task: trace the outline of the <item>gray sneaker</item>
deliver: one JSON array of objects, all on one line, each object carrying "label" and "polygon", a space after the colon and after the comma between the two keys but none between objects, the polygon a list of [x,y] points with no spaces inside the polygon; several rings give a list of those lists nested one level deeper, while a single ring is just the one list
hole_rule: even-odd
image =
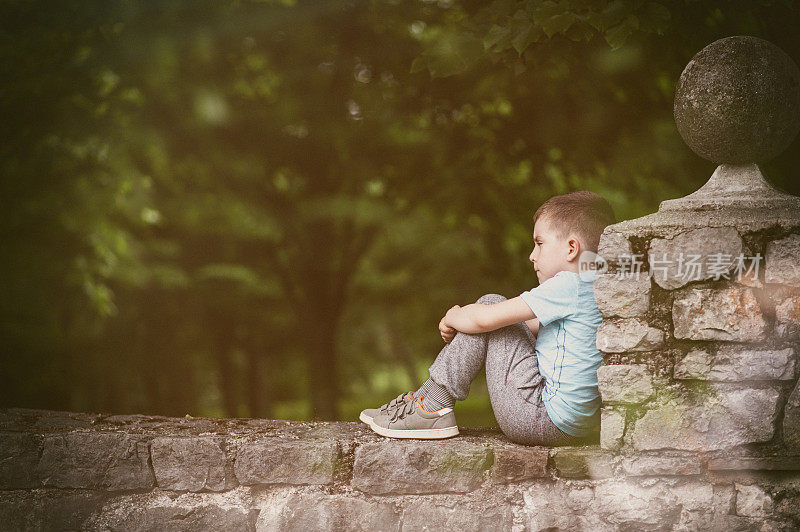
[{"label": "gray sneaker", "polygon": [[359,417],[361,421],[369,425],[378,414],[392,410],[403,404],[410,402],[413,398],[414,391],[410,391],[399,395],[398,397],[376,409],[366,409],[361,412]]},{"label": "gray sneaker", "polygon": [[377,414],[370,425],[373,431],[383,436],[397,438],[436,439],[448,438],[459,434],[459,433],[452,407],[446,407],[434,412],[427,412],[422,407],[421,396],[412,401],[404,403],[391,410]]}]

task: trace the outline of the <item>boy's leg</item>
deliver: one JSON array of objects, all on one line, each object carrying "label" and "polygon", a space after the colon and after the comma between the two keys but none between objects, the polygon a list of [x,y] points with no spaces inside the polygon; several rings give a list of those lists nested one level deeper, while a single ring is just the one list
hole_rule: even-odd
[{"label": "boy's leg", "polygon": [[[457,399],[466,399],[472,381],[484,365],[486,354],[486,335],[470,335],[457,333],[451,342],[442,349],[430,369],[430,378],[425,381],[419,389],[404,397],[412,397],[407,401],[395,400],[395,406],[372,410],[372,417],[369,423],[373,431],[386,437],[436,439],[451,437],[459,433],[452,407]],[[366,409],[359,418],[366,421],[369,413]],[[486,298],[481,298],[478,302],[487,302]]]},{"label": "boy's leg", "polygon": [[[564,433],[555,426],[547,413],[541,398],[544,379],[539,373],[538,362],[534,349],[535,338],[524,323],[518,323],[487,333],[474,334],[456,333],[452,341],[442,349],[429,370],[431,379],[444,388],[457,400],[464,400],[468,395],[470,384],[485,365],[490,399],[495,416],[501,429],[512,441],[530,445],[563,445],[578,443],[580,439]],[[506,300],[502,295],[489,294],[479,298],[478,303],[491,304]]]},{"label": "boy's leg", "polygon": [[555,425],[548,414],[541,397],[545,382],[539,371],[538,362],[534,349],[535,339],[523,322],[490,332],[486,364],[487,385],[494,414],[503,433],[514,442],[529,445],[544,445],[551,446],[568,445],[580,443],[581,439],[565,433]]},{"label": "boy's leg", "polygon": [[[488,333],[470,334],[458,332],[448,344],[443,347],[429,369],[430,378],[445,389],[457,400],[462,401],[467,398],[471,383],[484,367],[488,348]],[[477,303],[486,304],[491,304],[505,300],[503,296],[496,294],[487,294],[478,299]]]}]

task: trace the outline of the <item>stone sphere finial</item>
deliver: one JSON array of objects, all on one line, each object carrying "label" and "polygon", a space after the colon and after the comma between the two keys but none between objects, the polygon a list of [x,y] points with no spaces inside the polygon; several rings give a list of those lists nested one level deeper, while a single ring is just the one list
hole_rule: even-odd
[{"label": "stone sphere finial", "polygon": [[674,98],[674,116],[678,130],[686,144],[700,156],[718,164],[736,165],[765,162],[782,152],[792,141],[800,129],[800,72],[797,65],[785,52],[769,41],[750,36],[734,36],[718,40],[708,45],[695,55],[682,72]]}]

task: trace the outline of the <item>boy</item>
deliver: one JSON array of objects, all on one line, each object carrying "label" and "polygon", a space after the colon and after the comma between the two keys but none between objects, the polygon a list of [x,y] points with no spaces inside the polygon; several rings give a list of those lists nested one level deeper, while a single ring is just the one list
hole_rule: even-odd
[{"label": "boy", "polygon": [[596,347],[596,329],[602,321],[594,297],[592,278],[579,273],[579,259],[584,251],[596,252],[603,228],[615,222],[613,210],[605,199],[591,191],[578,191],[549,198],[534,214],[533,250],[530,256],[540,284],[512,299],[492,294],[481,297],[476,304],[452,307],[440,321],[440,334],[447,345],[442,349],[429,370],[430,377],[418,390],[401,395],[378,409],[363,410],[360,417],[377,433],[388,437],[434,439],[451,437],[458,434],[453,408],[455,400],[466,400],[470,384],[484,365],[491,404],[500,429],[512,441],[529,445],[566,445],[578,443],[598,430],[600,401],[596,372],[603,357]]}]

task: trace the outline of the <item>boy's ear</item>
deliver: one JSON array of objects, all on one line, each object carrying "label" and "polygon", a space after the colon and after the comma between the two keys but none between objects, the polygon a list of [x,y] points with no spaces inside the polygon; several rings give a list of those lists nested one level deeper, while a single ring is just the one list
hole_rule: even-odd
[{"label": "boy's ear", "polygon": [[567,243],[568,251],[567,260],[570,261],[577,260],[580,255],[581,249],[581,245],[579,240],[573,236],[569,236]]}]

